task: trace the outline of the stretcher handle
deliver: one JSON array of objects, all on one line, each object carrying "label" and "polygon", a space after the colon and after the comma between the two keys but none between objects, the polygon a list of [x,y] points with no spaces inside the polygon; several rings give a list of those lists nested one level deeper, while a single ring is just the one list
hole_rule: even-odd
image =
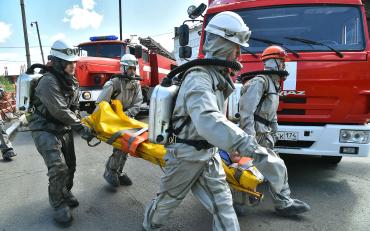
[{"label": "stretcher handle", "polygon": [[95,137],[98,141],[96,143],[92,144],[90,143],[93,139],[89,141],[87,141],[88,146],[90,147],[94,147],[98,146],[101,142],[101,140],[100,140]]}]

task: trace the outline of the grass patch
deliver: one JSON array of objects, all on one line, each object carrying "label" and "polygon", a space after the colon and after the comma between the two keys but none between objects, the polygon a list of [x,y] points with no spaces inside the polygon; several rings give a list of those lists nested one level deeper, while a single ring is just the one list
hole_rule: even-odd
[{"label": "grass patch", "polygon": [[3,87],[6,92],[13,92],[14,90],[14,86],[8,79],[3,76],[0,76],[0,86]]}]

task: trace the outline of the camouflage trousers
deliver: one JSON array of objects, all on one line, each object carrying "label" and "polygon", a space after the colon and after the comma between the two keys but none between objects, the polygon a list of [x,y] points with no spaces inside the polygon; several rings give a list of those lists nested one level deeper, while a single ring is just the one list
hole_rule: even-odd
[{"label": "camouflage trousers", "polygon": [[73,183],[74,175],[76,168],[76,160],[72,130],[62,135],[58,135],[48,132],[41,131],[31,132],[37,149],[43,158],[48,169],[49,185],[48,192],[49,190],[49,201],[51,206],[55,208],[64,203],[64,195],[73,188]]},{"label": "camouflage trousers", "polygon": [[0,145],[0,149],[2,153],[3,154],[10,150],[14,149],[13,148],[5,129],[4,124],[3,126],[3,122],[0,118],[0,140],[1,144]]},{"label": "camouflage trousers", "polygon": [[119,149],[114,148],[113,151],[112,155],[109,158],[106,164],[106,169],[112,173],[116,173],[119,175],[121,175],[126,162],[128,157],[128,154],[124,152]]}]

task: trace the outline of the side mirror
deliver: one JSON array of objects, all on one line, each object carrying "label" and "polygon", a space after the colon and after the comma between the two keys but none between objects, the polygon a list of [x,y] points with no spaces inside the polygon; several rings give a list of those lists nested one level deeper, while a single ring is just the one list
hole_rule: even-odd
[{"label": "side mirror", "polygon": [[140,45],[136,45],[135,48],[135,57],[138,59],[142,58],[142,53],[143,51],[141,46]]},{"label": "side mirror", "polygon": [[192,48],[188,46],[183,46],[179,48],[179,57],[183,59],[190,58],[192,55]]},{"label": "side mirror", "polygon": [[202,15],[205,10],[206,10],[207,6],[206,4],[202,3],[197,7],[193,5],[189,6],[187,12],[190,19],[195,19]]},{"label": "side mirror", "polygon": [[178,31],[179,41],[180,46],[187,46],[189,42],[189,26],[185,24],[184,24],[180,26],[177,31]]}]

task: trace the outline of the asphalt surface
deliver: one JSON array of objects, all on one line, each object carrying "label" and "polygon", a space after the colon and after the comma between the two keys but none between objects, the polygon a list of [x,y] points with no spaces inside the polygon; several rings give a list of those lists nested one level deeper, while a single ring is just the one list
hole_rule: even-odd
[{"label": "asphalt surface", "polygon": [[[74,219],[72,225],[66,229],[55,225],[52,218],[52,210],[49,205],[47,191],[48,180],[46,175],[47,170],[41,157],[36,150],[30,132],[22,132],[13,137],[13,144],[18,155],[13,161],[9,162],[0,161],[0,231],[11,230],[100,230],[126,230],[130,231],[141,230],[141,226],[145,207],[155,194],[159,186],[159,179],[163,171],[158,167],[138,158],[129,158],[125,170],[134,182],[132,186],[115,189],[110,187],[102,177],[105,162],[111,152],[111,147],[105,144],[90,149],[79,136],[75,136],[77,159],[77,169],[73,191],[80,202],[80,206],[72,211]],[[370,158],[344,158],[338,167],[322,164],[319,158],[299,158],[286,159],[289,172],[289,180],[293,196],[308,202],[312,206],[312,211],[304,215],[292,218],[285,218],[279,217],[274,214],[271,200],[267,191],[265,193],[265,198],[258,207],[250,207],[247,216],[239,219],[241,230],[287,230],[291,231],[304,230],[366,231],[370,229]],[[168,219],[168,225],[162,230],[192,230],[197,231],[212,230],[212,217],[190,193],[176,211]],[[262,185],[261,190],[266,189]]]}]

